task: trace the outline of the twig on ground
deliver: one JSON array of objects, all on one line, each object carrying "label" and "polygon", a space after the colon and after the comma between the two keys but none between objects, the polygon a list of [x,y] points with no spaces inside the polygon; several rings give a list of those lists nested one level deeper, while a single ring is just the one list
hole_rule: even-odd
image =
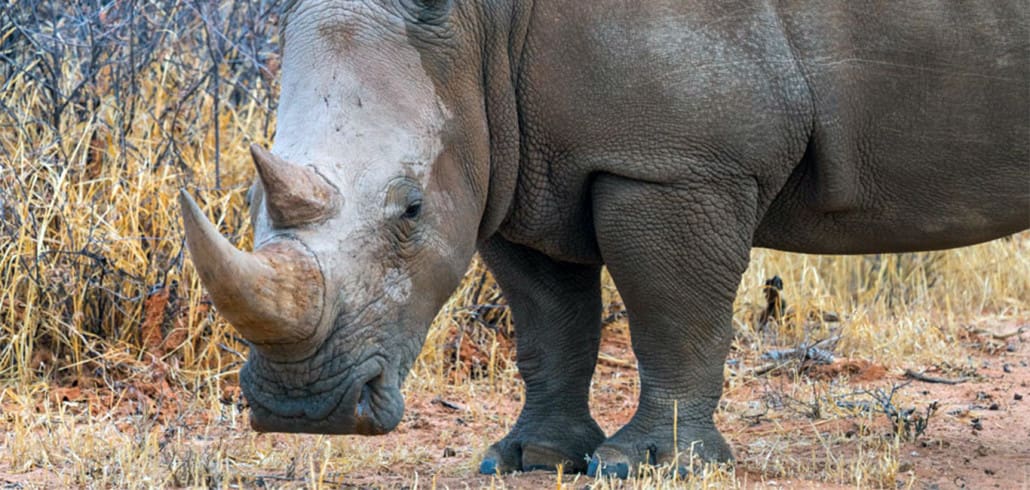
[{"label": "twig on ground", "polygon": [[923,373],[917,372],[911,369],[906,369],[905,376],[915,380],[931,383],[954,385],[966,382],[974,379],[971,377],[965,376],[953,379],[929,376]]},{"label": "twig on ground", "polygon": [[1023,333],[1028,330],[1028,326],[1022,326],[1011,332],[1000,334],[994,333],[984,329],[979,329],[971,330],[970,333],[978,335],[986,335],[995,340],[1003,341],[1015,336],[1021,335]]},{"label": "twig on ground", "polygon": [[465,410],[465,407],[459,404],[446,400],[441,397],[437,396],[432,401],[432,403],[440,405],[450,410],[463,411]]},{"label": "twig on ground", "polygon": [[817,364],[830,364],[836,359],[832,352],[814,347],[807,347],[802,345],[798,347],[789,349],[781,349],[769,351],[762,354],[761,358],[774,361],[799,360],[804,361],[809,360],[813,361]]},{"label": "twig on ground", "polygon": [[835,361],[835,357],[831,350],[839,340],[841,336],[834,336],[811,344],[803,343],[796,347],[787,349],[780,349],[768,351],[761,355],[761,359],[777,362],[781,362],[791,360],[808,361],[812,361],[818,364],[829,364]]},{"label": "twig on ground", "polygon": [[761,376],[796,361],[802,363],[811,361],[816,364],[832,364],[835,360],[835,356],[831,351],[840,339],[840,336],[833,336],[811,344],[803,343],[796,347],[787,349],[778,349],[764,352],[759,359],[771,361],[767,363],[744,371],[741,375],[748,376]]},{"label": "twig on ground", "polygon": [[754,368],[744,372],[748,375],[756,376],[760,376],[772,371],[780,367],[784,366],[789,362],[771,362]]}]

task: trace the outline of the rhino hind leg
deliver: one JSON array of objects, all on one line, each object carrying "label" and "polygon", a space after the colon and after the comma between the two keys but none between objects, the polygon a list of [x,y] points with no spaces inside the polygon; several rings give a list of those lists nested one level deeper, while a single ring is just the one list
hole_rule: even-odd
[{"label": "rhino hind leg", "polygon": [[480,473],[490,474],[555,468],[559,463],[567,471],[582,471],[586,469],[587,459],[606,436],[590,415],[588,403],[590,382],[596,361],[600,337],[600,267],[569,264],[554,261],[539,253],[496,237],[480,247],[480,251],[503,290],[512,310],[516,324],[517,362],[526,390],[525,404],[519,418],[506,437],[490,447],[481,464]]},{"label": "rhino hind leg", "polygon": [[605,176],[594,183],[595,222],[600,249],[627,308],[633,348],[638,360],[641,389],[638,409],[630,422],[596,449],[587,474],[629,476],[641,464],[676,464],[681,472],[696,458],[707,461],[732,461],[732,451],[714,424],[713,417],[722,393],[724,363],[732,338],[732,304],[742,273],[747,267],[758,192],[745,182],[733,186],[714,180],[692,185],[670,186]]}]

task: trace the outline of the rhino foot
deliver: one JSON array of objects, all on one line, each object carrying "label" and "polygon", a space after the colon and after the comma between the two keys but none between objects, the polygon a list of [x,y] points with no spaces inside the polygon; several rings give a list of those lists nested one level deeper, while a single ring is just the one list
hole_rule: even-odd
[{"label": "rhino foot", "polygon": [[609,477],[627,478],[636,473],[642,464],[655,465],[671,465],[675,460],[678,473],[682,476],[687,475],[698,462],[731,462],[733,458],[731,449],[715,427],[680,427],[678,439],[679,451],[674,450],[671,426],[651,432],[638,431],[632,422],[598,447],[588,465],[587,475],[597,477]]},{"label": "rhino foot", "polygon": [[[522,429],[518,423],[505,438],[491,446],[482,460],[479,470],[481,474],[497,474],[518,471],[533,471],[540,470],[555,471],[560,464],[565,472],[584,472],[587,468],[587,460],[594,450],[605,438],[603,432],[591,418],[588,423],[567,424],[569,425],[549,423],[541,426],[553,428],[543,435],[539,425],[533,431]],[[534,427],[534,424],[526,423],[525,427]]]}]

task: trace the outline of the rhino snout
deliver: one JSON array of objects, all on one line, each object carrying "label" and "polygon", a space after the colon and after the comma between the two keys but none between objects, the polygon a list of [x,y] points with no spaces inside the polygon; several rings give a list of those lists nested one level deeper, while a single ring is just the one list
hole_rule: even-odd
[{"label": "rhino snout", "polygon": [[[374,362],[372,366],[361,368],[362,374],[349,376],[334,384],[332,380],[319,380],[306,386],[269,388],[268,383],[274,379],[279,380],[274,384],[281,384],[283,378],[281,374],[267,378],[253,372],[259,363],[249,363],[240,374],[244,394],[251,406],[251,427],[257,431],[295,433],[381,435],[390,432],[399,424],[404,412],[404,401],[398,383],[386,374],[391,370],[381,362]],[[327,392],[312,392],[326,383],[331,384]],[[296,395],[307,391],[306,395]]]}]

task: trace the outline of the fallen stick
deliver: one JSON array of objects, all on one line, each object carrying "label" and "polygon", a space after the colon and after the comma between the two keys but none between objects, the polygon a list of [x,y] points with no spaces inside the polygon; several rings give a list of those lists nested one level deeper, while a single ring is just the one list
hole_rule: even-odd
[{"label": "fallen stick", "polygon": [[803,345],[794,348],[774,350],[766,352],[761,355],[761,359],[770,360],[776,362],[781,362],[789,360],[812,361],[818,364],[830,364],[834,362],[835,357],[831,351],[814,347],[809,347]]},{"label": "fallen stick", "polygon": [[818,364],[831,364],[836,360],[832,350],[840,339],[840,336],[834,336],[811,344],[806,342],[802,343],[796,347],[792,348],[772,350],[762,354],[760,359],[776,362],[781,362],[795,359],[801,361],[812,361]]},{"label": "fallen stick", "polygon": [[771,362],[754,368],[750,370],[746,373],[753,376],[760,376],[779,368],[785,366],[793,360],[789,360],[785,362]]},{"label": "fallen stick", "polygon": [[1014,331],[1004,334],[992,334],[992,337],[996,340],[1007,340],[1007,339],[1021,334],[1025,331],[1026,327],[1020,327]]},{"label": "fallen stick", "polygon": [[905,372],[906,377],[925,382],[932,383],[953,385],[963,383],[969,381],[974,378],[968,377],[962,377],[953,379],[936,377],[917,372],[911,369],[906,369]]},{"label": "fallen stick", "polygon": [[1003,341],[1015,336],[1022,334],[1028,328],[1025,326],[1021,326],[1014,331],[1007,333],[1002,334],[994,333],[985,329],[976,329],[971,331],[972,334],[979,335],[987,335],[993,339]]},{"label": "fallen stick", "polygon": [[448,409],[462,411],[466,408],[456,403],[452,402],[446,400],[438,396],[433,399],[431,403],[438,404]]}]

